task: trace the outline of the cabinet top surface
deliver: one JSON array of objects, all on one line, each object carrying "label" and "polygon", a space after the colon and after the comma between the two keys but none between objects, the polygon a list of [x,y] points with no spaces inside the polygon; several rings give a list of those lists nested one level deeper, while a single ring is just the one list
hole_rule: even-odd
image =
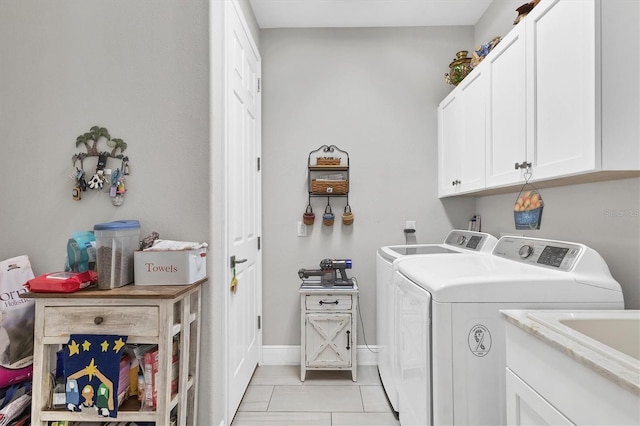
[{"label": "cabinet top surface", "polygon": [[129,285],[107,290],[101,290],[96,287],[71,293],[60,293],[28,292],[20,295],[21,298],[48,299],[98,299],[102,298],[119,299],[173,299],[181,296],[200,286],[207,281],[206,277],[190,285]]},{"label": "cabinet top surface", "polygon": [[320,284],[314,285],[308,285],[302,284],[299,289],[300,294],[307,294],[311,295],[316,294],[324,295],[329,294],[355,294],[359,292],[357,281],[353,278],[354,286],[324,286]]}]

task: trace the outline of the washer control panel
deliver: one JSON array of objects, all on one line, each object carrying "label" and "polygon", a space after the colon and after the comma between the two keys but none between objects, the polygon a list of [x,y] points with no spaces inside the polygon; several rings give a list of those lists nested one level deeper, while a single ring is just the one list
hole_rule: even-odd
[{"label": "washer control panel", "polygon": [[571,270],[579,260],[581,254],[584,250],[584,246],[579,244],[560,241],[539,239],[522,237],[502,237],[498,242],[493,251],[493,255],[505,258],[523,263],[565,271]]},{"label": "washer control panel", "polygon": [[472,231],[456,230],[452,230],[447,236],[444,243],[448,245],[476,252],[490,252],[497,240],[492,236],[490,234]]}]

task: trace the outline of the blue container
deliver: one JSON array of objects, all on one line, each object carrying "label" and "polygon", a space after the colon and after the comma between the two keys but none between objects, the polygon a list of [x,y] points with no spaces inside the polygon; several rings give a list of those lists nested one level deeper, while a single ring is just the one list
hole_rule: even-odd
[{"label": "blue container", "polygon": [[515,228],[517,230],[535,230],[540,229],[541,220],[543,207],[539,207],[539,208],[527,211],[520,211],[514,212]]}]

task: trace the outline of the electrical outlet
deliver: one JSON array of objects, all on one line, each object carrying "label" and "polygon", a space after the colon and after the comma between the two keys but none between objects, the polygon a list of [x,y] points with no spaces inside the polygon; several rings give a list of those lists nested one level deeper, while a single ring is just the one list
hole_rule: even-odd
[{"label": "electrical outlet", "polygon": [[297,224],[297,236],[300,237],[306,237],[307,235],[307,224],[306,226],[303,222],[299,221]]},{"label": "electrical outlet", "polygon": [[416,226],[416,221],[412,220],[407,220],[405,223],[405,230],[414,230],[415,232]]}]

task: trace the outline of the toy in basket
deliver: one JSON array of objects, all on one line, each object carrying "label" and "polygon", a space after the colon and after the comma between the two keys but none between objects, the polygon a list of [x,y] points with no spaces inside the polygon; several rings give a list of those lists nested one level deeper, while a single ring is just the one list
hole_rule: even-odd
[{"label": "toy in basket", "polygon": [[514,212],[515,228],[518,230],[531,230],[540,229],[541,220],[544,203],[537,189],[525,191],[521,190],[514,206]]}]

